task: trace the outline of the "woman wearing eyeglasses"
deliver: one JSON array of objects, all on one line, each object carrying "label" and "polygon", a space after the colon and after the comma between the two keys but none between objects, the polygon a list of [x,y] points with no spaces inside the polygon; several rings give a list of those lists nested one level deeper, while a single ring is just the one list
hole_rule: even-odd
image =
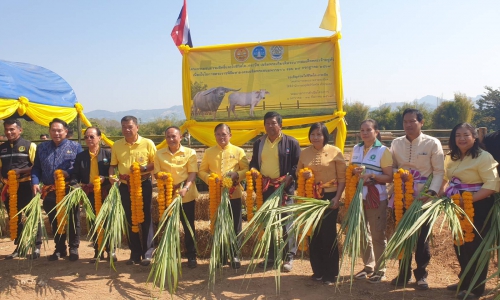
[{"label": "woman wearing eyeglasses", "polygon": [[[101,180],[101,194],[102,200],[104,200],[107,195],[111,185],[107,177],[111,159],[111,152],[107,149],[100,148],[101,136],[101,132],[99,128],[93,127],[88,127],[85,131],[84,136],[85,142],[88,148],[88,151],[84,151],[77,154],[74,165],[74,169],[71,175],[70,185],[80,184],[88,196],[94,210],[95,212],[95,200],[92,182],[98,175]],[[95,240],[94,245],[95,254],[90,263],[96,262],[98,253],[97,243]],[[112,258],[116,262],[116,257],[114,253],[108,253],[108,259]]]}]

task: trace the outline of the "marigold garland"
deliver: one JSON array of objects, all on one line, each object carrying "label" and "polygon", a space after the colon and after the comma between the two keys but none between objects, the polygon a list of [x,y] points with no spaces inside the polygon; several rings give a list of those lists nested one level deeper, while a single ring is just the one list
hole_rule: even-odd
[{"label": "marigold garland", "polygon": [[474,218],[473,196],[471,192],[465,191],[460,197],[460,194],[454,194],[451,198],[456,205],[460,205],[460,199],[463,198],[463,209],[470,221],[463,215],[459,215],[460,224],[463,231],[463,238],[460,238],[460,240],[455,242],[456,245],[462,245],[466,242],[473,242],[475,235],[473,225],[472,225]]},{"label": "marigold garland", "polygon": [[264,200],[263,201],[262,182],[262,175],[259,171],[256,180],[255,188],[256,196],[256,202],[257,210],[259,210],[263,204]]},{"label": "marigold garland", "polygon": [[311,177],[306,180],[305,189],[306,197],[310,198],[314,198],[314,190],[315,178],[313,173],[311,171]]},{"label": "marigold garland", "polygon": [[353,198],[357,188],[357,186],[359,179],[359,175],[357,174],[353,174],[354,169],[358,166],[354,164],[350,164],[347,169],[346,174],[346,186],[345,193],[344,206],[346,210],[347,210]]},{"label": "marigold garland", "polygon": [[142,194],[142,184],[141,177],[140,166],[138,162],[134,162],[132,165],[132,171],[130,175],[129,184],[131,204],[132,222],[132,227],[131,225],[132,232],[139,233],[139,226],[144,220],[144,215],[143,206],[144,206]]},{"label": "marigold garland", "polygon": [[299,174],[297,182],[297,187],[296,192],[297,190],[297,195],[301,197],[305,197],[305,185],[306,181],[302,174],[307,171],[308,171],[308,168],[304,168],[299,170]]},{"label": "marigold garland", "polygon": [[253,183],[252,172],[248,171],[245,173],[246,181],[246,203],[247,221],[250,221],[253,217],[253,210],[254,206],[253,195]]},{"label": "marigold garland", "polygon": [[414,188],[413,190],[414,184],[414,180],[413,175],[409,172],[407,172],[407,180],[405,183],[405,208],[408,209],[410,209],[409,208],[413,202],[414,198]]},{"label": "marigold garland", "polygon": [[[55,172],[56,176],[55,184],[56,204],[60,203],[63,199],[65,196],[66,192],[66,188],[65,177],[63,171],[59,169],[58,168]],[[57,217],[58,230],[57,233],[59,234],[63,234],[65,233],[66,221],[63,216],[66,215],[65,211],[61,211],[62,212],[58,212]],[[61,208],[61,210],[64,210],[64,208]]]},{"label": "marigold garland", "polygon": [[10,236],[11,240],[15,240],[17,238],[18,224],[19,216],[17,216],[18,210],[17,212],[18,204],[18,194],[17,196],[18,191],[19,183],[17,179],[17,174],[13,169],[8,172],[8,183],[9,205],[9,214]]},{"label": "marigold garland", "polygon": [[214,232],[215,221],[217,209],[221,201],[221,185],[217,182],[218,176],[217,174],[213,173],[212,172],[209,176],[208,182],[209,190],[209,197],[210,203],[209,202],[210,221],[210,228],[212,235]]},{"label": "marigold garland", "polygon": [[[100,176],[96,176],[93,181],[94,203],[96,216],[98,215],[101,209],[102,205],[102,195],[101,184],[101,180]],[[104,236],[104,232],[102,230],[102,224],[99,224],[99,233],[97,242],[98,248],[99,249],[101,248],[102,242]]]},{"label": "marigold garland", "polygon": [[403,201],[404,197],[403,190],[403,182],[401,176],[404,172],[404,170],[399,168],[398,172],[394,173],[394,204],[395,222],[396,226],[398,225],[403,216]]}]

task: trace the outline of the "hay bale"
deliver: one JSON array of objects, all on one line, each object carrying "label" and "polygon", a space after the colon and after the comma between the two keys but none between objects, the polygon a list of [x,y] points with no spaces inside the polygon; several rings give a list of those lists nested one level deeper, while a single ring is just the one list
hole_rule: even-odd
[{"label": "hay bale", "polygon": [[195,220],[200,221],[209,221],[210,219],[209,206],[210,205],[209,194],[206,192],[202,193],[200,193],[197,199],[196,199],[195,212]]}]

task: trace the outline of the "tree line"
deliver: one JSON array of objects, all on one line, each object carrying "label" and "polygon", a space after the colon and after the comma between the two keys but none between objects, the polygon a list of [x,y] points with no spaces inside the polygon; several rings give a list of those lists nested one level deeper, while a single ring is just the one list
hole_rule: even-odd
[{"label": "tree line", "polygon": [[449,129],[462,122],[468,122],[473,124],[477,127],[486,127],[490,130],[500,130],[500,89],[494,89],[487,86],[485,94],[476,102],[476,107],[471,98],[462,93],[455,93],[453,101],[443,101],[436,109],[432,110],[424,103],[419,103],[415,101],[411,103],[406,103],[394,109],[388,106],[382,106],[376,109],[370,111],[370,107],[360,102],[346,103],[344,105],[348,130],[358,130],[361,122],[369,117],[377,121],[381,130],[403,130],[402,117],[402,113],[405,109],[410,107],[419,109],[424,115],[425,120],[423,129]]}]

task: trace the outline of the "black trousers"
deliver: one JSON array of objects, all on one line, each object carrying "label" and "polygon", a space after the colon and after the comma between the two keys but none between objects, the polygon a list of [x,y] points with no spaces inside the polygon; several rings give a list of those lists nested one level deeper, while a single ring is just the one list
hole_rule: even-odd
[{"label": "black trousers", "polygon": [[[296,236],[288,234],[292,223],[293,223],[293,218],[289,218],[283,226],[283,233],[284,231],[283,240],[287,242],[285,248],[283,252],[283,258],[285,261],[293,259],[297,251],[298,246]],[[269,197],[275,190],[275,188],[270,186],[266,192],[263,192],[264,201],[267,201]],[[275,258],[274,251],[274,245],[271,243],[268,256],[270,258]],[[293,204],[293,200],[289,198],[284,205],[289,205]],[[282,218],[288,216],[288,214],[282,214]],[[274,240],[274,237],[271,238]]]},{"label": "black trousers", "polygon": [[[473,203],[474,211],[473,223],[476,228],[481,234],[484,237],[490,229],[491,225],[490,219],[486,224],[485,221],[489,212],[493,206],[494,200],[494,196],[489,197]],[[482,238],[475,231],[475,236],[473,242],[466,242],[458,248],[457,246],[454,246],[455,250],[461,269],[458,275],[459,279],[461,277],[467,265],[478,247],[482,243]],[[485,292],[485,284],[477,285],[486,279],[488,270],[489,260],[484,269],[477,271],[481,273],[476,283],[476,288],[471,291],[476,295],[480,296]],[[469,288],[472,279],[476,273],[475,269],[478,263],[474,263],[469,271],[466,275],[462,284],[459,290],[465,290]]]},{"label": "black trousers", "polygon": [[[93,211],[96,215],[97,218],[97,215],[95,205],[95,195],[93,191],[87,195]],[[107,186],[101,186],[101,200],[103,203],[108,193],[110,188],[109,185]],[[98,250],[97,236],[95,236],[90,238],[93,243],[94,250]],[[94,225],[95,227],[95,222],[90,222],[89,227],[93,229]],[[107,252],[109,252],[109,247],[106,247]]]},{"label": "black trousers", "polygon": [[[32,193],[31,182],[29,181],[19,183],[18,191],[17,196],[18,200],[17,201],[17,212],[18,212],[27,206],[33,197]],[[18,245],[24,226],[21,215],[18,215],[17,232],[17,236],[13,243],[16,245]],[[36,248],[40,248],[42,243],[41,238],[41,228],[39,223],[35,242]],[[9,198],[7,194],[7,198],[5,202],[5,207],[10,214],[10,207]]]},{"label": "black trousers", "polygon": [[[242,230],[242,202],[241,198],[236,198],[238,199],[231,199],[230,202],[230,207],[232,211],[233,221],[233,225],[236,235],[238,235]],[[238,241],[238,245],[239,247],[239,243]]]},{"label": "black trousers", "polygon": [[[321,222],[311,237],[309,248],[310,258],[310,263],[315,277],[323,277],[323,281],[334,281],[335,277],[339,275],[339,256],[338,245],[336,244],[337,236],[337,230],[336,226],[338,213],[338,209],[327,209],[324,214]],[[335,197],[336,192],[324,194],[323,200],[330,200]]]},{"label": "black trousers", "polygon": [[132,221],[131,214],[131,201],[129,187],[127,184],[121,183],[119,187],[122,202],[127,220],[129,224],[127,228],[128,232],[128,244],[131,251],[130,259],[137,261],[143,258],[151,258],[153,250],[153,235],[154,237],[151,213],[152,191],[152,185],[151,178],[142,182],[143,209],[144,213],[144,222],[139,225],[139,233],[132,232],[131,227]]},{"label": "black trousers", "polygon": [[66,239],[69,234],[69,248],[79,248],[80,240],[80,212],[79,208],[73,208],[70,213],[73,216],[69,218],[68,230],[62,234],[58,234],[57,231],[58,226],[57,221],[56,214],[56,210],[51,211],[56,205],[56,196],[54,191],[47,194],[43,202],[43,207],[48,215],[54,237],[55,247],[56,252],[66,252]]},{"label": "black trousers", "polygon": [[[429,242],[429,239],[425,240],[428,233],[430,229],[428,224],[424,224],[421,228],[417,243],[415,254],[415,259],[417,268],[413,270],[414,277],[417,281],[424,278],[427,278],[428,273],[426,269],[430,261],[431,257]],[[406,271],[406,278],[405,276],[405,268],[400,259],[399,264],[399,278],[402,283],[405,277],[408,281],[411,277],[411,259],[407,262]]]},{"label": "black trousers", "polygon": [[[186,255],[188,259],[196,259],[196,250],[195,243],[194,239],[189,230],[185,221],[184,217],[181,215],[180,219],[184,230],[185,236],[185,241]],[[183,210],[188,220],[190,227],[195,235],[195,200],[182,204]]]}]

